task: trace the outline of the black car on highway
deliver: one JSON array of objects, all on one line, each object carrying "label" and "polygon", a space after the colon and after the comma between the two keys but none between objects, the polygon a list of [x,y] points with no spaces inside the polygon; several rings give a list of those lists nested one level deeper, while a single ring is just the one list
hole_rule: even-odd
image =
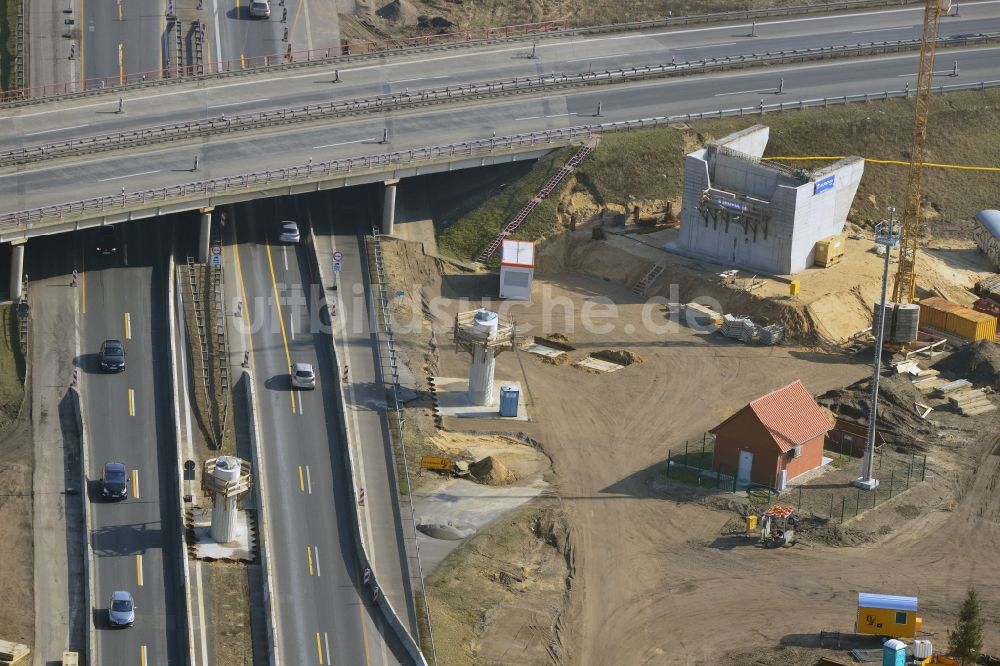
[{"label": "black car on highway", "polygon": [[127,497],[128,489],[128,477],[126,468],[123,463],[115,462],[109,462],[105,464],[101,482],[101,493],[104,498],[111,500],[122,500]]},{"label": "black car on highway", "polygon": [[114,226],[108,225],[100,227],[97,234],[96,251],[100,254],[108,255],[116,253],[118,244],[117,232]]},{"label": "black car on highway", "polygon": [[125,349],[123,343],[118,340],[109,339],[104,341],[101,345],[98,357],[98,362],[101,369],[108,372],[122,372],[125,368]]}]

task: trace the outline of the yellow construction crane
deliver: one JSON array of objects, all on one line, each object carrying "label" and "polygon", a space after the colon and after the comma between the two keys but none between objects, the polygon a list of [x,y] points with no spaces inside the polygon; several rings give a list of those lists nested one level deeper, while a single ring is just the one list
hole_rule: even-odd
[{"label": "yellow construction crane", "polygon": [[898,269],[893,286],[893,301],[900,303],[911,303],[915,297],[915,265],[921,218],[922,174],[925,158],[925,146],[928,127],[928,105],[930,96],[937,37],[941,15],[947,13],[951,7],[951,0],[925,0],[925,4],[915,101],[916,102],[914,128],[900,236]]}]

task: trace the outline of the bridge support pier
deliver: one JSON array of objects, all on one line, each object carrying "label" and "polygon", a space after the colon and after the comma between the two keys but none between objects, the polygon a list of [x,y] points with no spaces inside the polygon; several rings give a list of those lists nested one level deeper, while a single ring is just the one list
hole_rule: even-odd
[{"label": "bridge support pier", "polygon": [[206,263],[209,259],[210,238],[211,228],[211,209],[202,209],[199,233],[198,252],[197,261],[200,263]]},{"label": "bridge support pier", "polygon": [[21,297],[23,281],[23,269],[25,241],[11,242],[10,294],[10,299],[15,302]]},{"label": "bridge support pier", "polygon": [[384,194],[382,215],[381,234],[393,234],[396,199],[396,192],[399,179],[393,179],[384,181]]}]

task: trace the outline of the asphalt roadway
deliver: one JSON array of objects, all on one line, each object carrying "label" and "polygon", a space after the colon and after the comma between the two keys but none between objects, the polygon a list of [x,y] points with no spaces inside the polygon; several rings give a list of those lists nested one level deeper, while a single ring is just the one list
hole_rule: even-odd
[{"label": "asphalt roadway", "polygon": [[[144,74],[149,79],[162,78],[170,57],[170,41],[174,38],[167,21],[167,4],[171,2],[175,13],[182,21],[181,31],[187,40],[191,22],[196,18],[204,22],[205,30],[205,62],[229,61],[232,67],[240,68],[242,58],[253,59],[285,52],[289,43],[297,50],[312,46],[314,29],[323,46],[336,42],[339,36],[336,13],[325,11],[322,3],[311,11],[317,19],[311,22],[309,0],[273,0],[271,19],[252,18],[249,12],[249,0],[203,0],[200,11],[195,0],[79,0],[82,19],[79,57],[84,80],[105,79],[108,85],[117,84],[119,77],[132,81]],[[281,22],[285,11],[287,19]]]},{"label": "asphalt roadway", "polygon": [[[794,104],[798,100],[901,89],[915,78],[918,54],[909,53],[864,60],[838,60],[764,70],[753,70],[638,83],[535,98],[493,99],[472,105],[415,110],[410,113],[301,126],[285,126],[276,131],[215,137],[194,145],[167,144],[145,152],[95,154],[82,159],[30,165],[0,175],[0,196],[4,212],[28,209],[100,195],[110,195],[232,175],[332,159],[368,155],[488,137],[492,134],[523,133],[595,123],[755,106],[761,102]],[[938,76],[937,84],[990,80],[1000,71],[1000,47],[951,51],[948,56],[962,61],[960,76]],[[389,131],[389,144],[380,144],[383,128]],[[778,94],[778,78],[784,78],[784,94]],[[192,171],[194,156],[200,159],[200,171]],[[600,119],[595,115],[599,104],[604,108]]]},{"label": "asphalt roadway", "polygon": [[[165,294],[166,255],[162,249],[169,246],[170,221],[162,220],[120,226],[119,252],[106,258],[94,254],[94,231],[32,240],[28,247],[29,265],[39,266],[36,275],[62,271],[69,290],[71,265],[80,269],[76,291],[79,302],[80,334],[74,366],[78,369],[81,400],[85,416],[90,463],[84,501],[90,502],[93,532],[89,535],[95,558],[95,608],[85,610],[96,629],[96,664],[155,664],[181,663],[184,652],[182,591],[175,548],[182,534],[173,474],[176,469],[176,454],[169,405],[170,388],[167,361]],[[129,474],[128,498],[118,503],[101,499],[100,480],[105,462],[124,462]],[[114,590],[130,590],[137,606],[136,625],[129,629],[111,629],[107,620],[108,599]],[[126,344],[127,366],[122,374],[103,374],[97,368],[97,350],[105,338],[118,338]]]},{"label": "asphalt roadway", "polygon": [[[334,396],[338,378],[328,335],[322,328],[317,295],[313,290],[304,246],[280,244],[277,223],[283,219],[304,220],[301,201],[282,197],[233,207],[231,217],[235,218],[238,255],[224,254],[225,260],[235,260],[244,302],[243,319],[250,327],[250,351],[258,395],[263,463],[267,476],[270,537],[281,660],[283,664],[404,664],[410,661],[365,592],[355,549],[351,515],[357,498],[350,496],[344,457],[345,443],[340,440]],[[296,362],[312,363],[317,375],[316,391],[291,391],[289,365]]]},{"label": "asphalt roadway", "polygon": [[[558,72],[573,73],[730,56],[921,37],[921,6],[909,6],[887,9],[759,21],[752,39],[749,24],[712,24],[708,26],[545,40],[537,46],[535,59],[530,59],[531,46],[523,43],[454,50],[407,56],[387,56],[378,60],[304,70],[251,75],[241,79],[223,79],[124,93],[125,114],[117,114],[117,97],[48,103],[45,107],[29,106],[0,113],[0,149],[49,143],[70,138],[234,114],[369,97],[375,95]],[[974,3],[962,3],[961,15],[941,18],[941,37],[1000,31],[1000,0]],[[262,39],[248,37],[250,32],[273,29],[275,21],[241,21],[219,23],[224,44],[232,44],[237,54]],[[947,69],[957,56],[964,68],[966,55],[952,56],[953,50],[940,50],[939,69]],[[101,47],[117,58],[117,42],[113,38]],[[341,83],[333,84],[334,68],[339,71]],[[133,51],[126,45],[126,57]]]}]

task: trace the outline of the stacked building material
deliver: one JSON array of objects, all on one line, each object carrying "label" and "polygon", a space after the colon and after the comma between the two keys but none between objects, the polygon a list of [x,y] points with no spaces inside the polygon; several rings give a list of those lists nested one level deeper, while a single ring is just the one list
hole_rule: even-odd
[{"label": "stacked building material", "polygon": [[778,324],[773,324],[759,329],[760,335],[758,340],[761,344],[768,345],[776,345],[782,342],[784,338],[785,331],[784,327]]},{"label": "stacked building material", "polygon": [[991,401],[988,394],[982,389],[977,390],[967,388],[952,393],[948,396],[950,404],[962,414],[967,416],[971,416],[984,413],[995,410],[997,407]]},{"label": "stacked building material", "polygon": [[729,314],[723,315],[723,323],[721,329],[722,334],[729,338],[742,339],[743,331],[744,328],[755,328],[753,322],[748,317],[739,317]]},{"label": "stacked building material", "polygon": [[0,663],[7,664],[18,664],[25,663],[26,659],[30,655],[30,650],[27,645],[4,640],[0,640]]},{"label": "stacked building material", "polygon": [[972,383],[965,379],[960,379],[945,384],[937,388],[937,392],[943,396],[945,396],[950,393],[972,388]]},{"label": "stacked building material", "polygon": [[758,337],[760,328],[747,319],[748,324],[743,326],[739,335],[739,339],[744,343],[750,343],[755,341]]}]

